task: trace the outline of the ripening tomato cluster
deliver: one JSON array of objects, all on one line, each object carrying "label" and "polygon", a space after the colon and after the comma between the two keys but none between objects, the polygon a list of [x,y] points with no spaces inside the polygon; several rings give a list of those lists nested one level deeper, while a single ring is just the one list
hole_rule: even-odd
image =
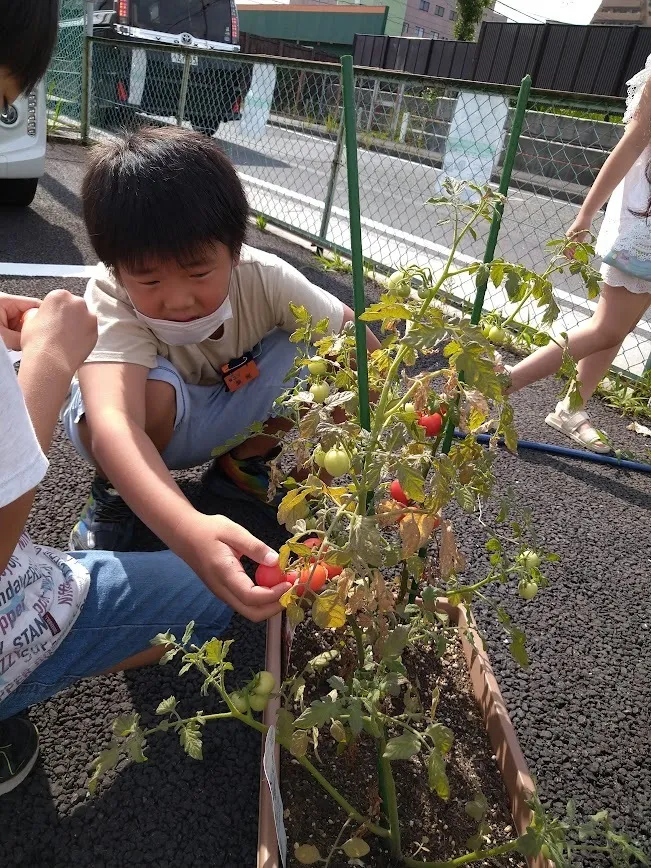
[{"label": "ripening tomato cluster", "polygon": [[[294,586],[298,596],[302,596],[307,588],[315,593],[319,592],[324,586],[327,580],[340,575],[343,570],[343,566],[316,562],[316,557],[304,558],[305,565],[298,569],[293,567],[284,572],[278,565],[271,567],[259,565],[255,574],[255,580],[258,585],[265,587],[274,587],[282,582],[289,582]],[[301,543],[311,549],[320,547],[322,541],[317,537],[311,537]]]}]

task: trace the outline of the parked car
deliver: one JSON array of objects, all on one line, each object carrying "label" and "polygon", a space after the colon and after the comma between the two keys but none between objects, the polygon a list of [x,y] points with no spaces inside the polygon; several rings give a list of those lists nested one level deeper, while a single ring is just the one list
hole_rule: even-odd
[{"label": "parked car", "polygon": [[[95,100],[100,115],[92,121],[100,126],[129,125],[130,115],[139,114],[161,118],[177,117],[186,53],[172,50],[174,46],[204,49],[221,53],[215,56],[192,55],[184,116],[196,129],[212,136],[222,122],[239,120],[241,103],[249,85],[251,72],[247,65],[229,61],[222,56],[224,52],[235,53],[239,51],[239,22],[235,0],[95,0],[93,31],[95,36],[130,42],[134,47],[95,45]],[[159,51],[137,46],[154,42],[169,48]]]},{"label": "parked car", "polygon": [[46,145],[47,123],[45,89],[42,81],[29,94],[20,97],[13,103],[0,111],[0,206],[28,206],[33,201],[40,177],[44,174]]}]

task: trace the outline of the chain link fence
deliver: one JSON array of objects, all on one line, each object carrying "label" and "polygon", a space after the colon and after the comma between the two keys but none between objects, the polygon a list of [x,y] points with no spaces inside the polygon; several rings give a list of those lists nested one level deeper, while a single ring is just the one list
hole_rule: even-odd
[{"label": "chain link fence", "polygon": [[85,29],[84,28],[84,0],[61,0],[58,39],[48,72],[46,82],[48,109],[48,130],[52,134],[65,130],[73,131],[78,134],[81,116]]},{"label": "chain link fence", "polygon": [[[184,125],[216,137],[241,174],[253,212],[340,255],[349,252],[348,199],[340,71],[338,65],[209,52],[92,38],[89,116],[93,138],[152,123]],[[451,233],[445,209],[427,204],[446,176],[471,179],[480,184],[499,182],[519,89],[511,87],[480,85],[358,69],[355,90],[363,249],[368,264],[385,271],[417,263],[437,270],[449,254]],[[532,92],[521,133],[496,255],[542,272],[550,258],[547,241],[564,236],[605,159],[622,135],[623,102],[615,99],[573,102],[571,96]],[[552,330],[556,336],[590,317],[596,302],[588,300],[581,279],[566,273],[556,277],[555,289],[561,312]],[[625,341],[615,363],[615,368],[639,377],[651,356],[651,322],[646,318]],[[489,226],[484,226],[475,238],[466,236],[456,255],[461,263],[484,258]],[[503,290],[489,285],[484,308],[505,317],[513,310]],[[449,287],[450,294],[460,303],[470,303],[475,293],[474,280],[467,279]],[[541,314],[533,305],[524,307],[517,318],[525,325],[540,326]],[[334,267],[347,267],[339,259]]]}]

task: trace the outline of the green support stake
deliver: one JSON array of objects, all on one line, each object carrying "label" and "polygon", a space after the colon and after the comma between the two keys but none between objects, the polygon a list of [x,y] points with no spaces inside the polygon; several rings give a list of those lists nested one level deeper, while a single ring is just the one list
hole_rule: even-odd
[{"label": "green support stake", "polygon": [[359,189],[353,59],[351,55],[341,57],[344,104],[344,115],[350,230],[350,246],[352,257],[356,347],[360,425],[370,431],[370,411],[366,330],[365,323],[358,318],[365,312],[364,276],[362,246]]},{"label": "green support stake", "polygon": [[[520,138],[522,131],[532,84],[531,76],[527,75],[522,81],[517,101],[499,185],[499,193],[504,196],[508,195],[509,188]],[[496,205],[491,223],[483,263],[491,262],[494,258],[504,210],[502,203]],[[476,325],[480,322],[488,282],[487,278],[483,283],[478,285],[471,317],[471,323]]]},{"label": "green support stake", "polygon": [[[509,188],[532,85],[531,75],[527,75],[521,83],[510,133],[498,190],[501,195],[507,196]],[[501,226],[504,208],[503,204],[497,204],[494,210],[483,260],[484,264],[493,261]],[[471,316],[471,323],[476,325],[480,322],[488,283],[488,279],[478,284]],[[441,448],[442,452],[447,454],[451,447],[454,431],[454,425],[451,417],[446,425],[444,438]],[[459,378],[463,379],[462,371]]]}]

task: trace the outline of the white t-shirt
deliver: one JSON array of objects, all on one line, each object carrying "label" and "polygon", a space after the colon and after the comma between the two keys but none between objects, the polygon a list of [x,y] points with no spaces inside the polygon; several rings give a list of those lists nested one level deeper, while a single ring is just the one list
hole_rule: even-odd
[{"label": "white t-shirt", "polygon": [[[0,576],[0,703],[52,653],[66,636],[77,617],[88,592],[90,576],[87,570],[74,558],[50,548],[33,544],[27,533],[23,533],[5,570]],[[35,435],[14,370],[4,345],[0,339],[0,508],[8,505],[38,485],[47,471],[48,464]]]}]

